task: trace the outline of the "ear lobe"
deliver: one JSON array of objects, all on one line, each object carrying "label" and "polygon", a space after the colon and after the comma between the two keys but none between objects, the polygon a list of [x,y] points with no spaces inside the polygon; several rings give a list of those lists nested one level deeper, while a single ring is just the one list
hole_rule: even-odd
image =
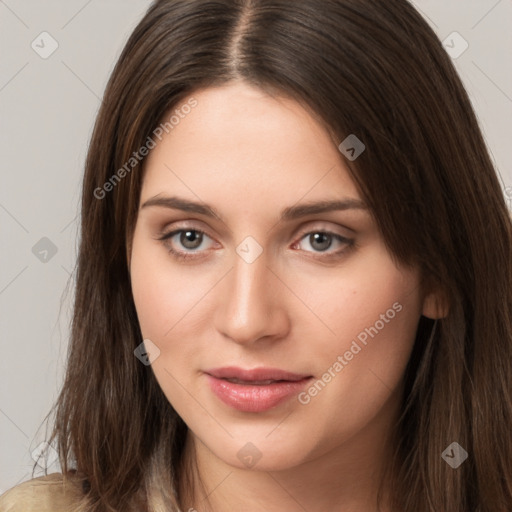
[{"label": "ear lobe", "polygon": [[424,297],[423,304],[422,315],[428,318],[435,320],[447,317],[449,312],[449,302],[445,294],[439,291],[429,293]]}]

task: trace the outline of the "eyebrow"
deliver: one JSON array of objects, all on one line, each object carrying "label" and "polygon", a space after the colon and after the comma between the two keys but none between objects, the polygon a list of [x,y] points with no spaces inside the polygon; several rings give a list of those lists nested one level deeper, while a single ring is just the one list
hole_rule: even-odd
[{"label": "eyebrow", "polygon": [[[349,198],[345,198],[340,200],[329,200],[305,203],[288,207],[282,210],[279,221],[288,221],[311,215],[333,211],[356,210],[369,210],[364,202],[358,199]],[[205,203],[201,203],[174,196],[169,197],[163,196],[156,196],[144,202],[141,209],[153,206],[175,209],[198,214],[213,218],[222,219],[219,213],[212,207]]]}]

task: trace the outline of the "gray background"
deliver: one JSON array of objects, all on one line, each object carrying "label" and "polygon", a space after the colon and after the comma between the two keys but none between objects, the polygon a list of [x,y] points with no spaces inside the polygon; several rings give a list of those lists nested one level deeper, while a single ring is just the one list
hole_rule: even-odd
[{"label": "gray background", "polygon": [[[31,476],[33,452],[46,437],[41,422],[56,398],[62,379],[66,353],[73,286],[73,271],[77,248],[77,217],[84,160],[95,117],[106,82],[125,41],[149,5],[148,0],[70,0],[66,1],[0,0],[0,101],[2,172],[0,195],[0,220],[2,243],[0,266],[0,299],[2,350],[0,361],[0,493]],[[452,32],[457,31],[470,46],[453,60],[473,103],[502,182],[504,194],[512,207],[512,179],[510,145],[512,118],[512,0],[414,0],[415,5],[452,52],[460,53],[465,44]],[[46,30],[59,45],[54,53],[45,59],[39,53],[51,50],[51,38],[39,35]],[[49,448],[46,455],[49,472],[60,471]]]}]

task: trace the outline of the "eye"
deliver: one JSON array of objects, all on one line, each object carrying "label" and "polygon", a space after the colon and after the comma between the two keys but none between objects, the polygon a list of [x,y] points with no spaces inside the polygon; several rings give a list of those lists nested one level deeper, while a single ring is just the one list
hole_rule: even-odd
[{"label": "eye", "polygon": [[[310,251],[306,248],[298,247],[309,252],[313,252],[318,254],[327,253],[326,256],[335,256],[345,252],[349,248],[353,246],[354,242],[353,240],[346,238],[336,233],[325,231],[314,231],[308,233],[301,238],[300,241],[293,245],[295,249],[297,245],[301,246],[301,240],[305,240],[309,246],[314,250]],[[333,245],[338,246],[339,250],[329,251]]]},{"label": "eye", "polygon": [[[163,234],[158,238],[172,255],[178,259],[185,260],[204,256],[202,253],[211,248],[214,243],[206,244],[207,240],[213,241],[205,232],[199,229],[186,228],[182,228]],[[354,246],[354,240],[346,238],[336,233],[318,230],[309,232],[302,236],[299,241],[294,244],[292,248],[314,253],[318,258],[331,258],[340,257],[348,250]],[[338,250],[329,250],[334,247],[338,246]],[[312,250],[307,249],[308,244]]]},{"label": "eye", "polygon": [[212,239],[204,232],[197,229],[186,228],[184,229],[178,229],[162,235],[159,240],[163,242],[169,252],[178,258],[184,259],[197,257],[196,253],[202,252],[208,248],[203,246],[203,242],[207,239]]}]

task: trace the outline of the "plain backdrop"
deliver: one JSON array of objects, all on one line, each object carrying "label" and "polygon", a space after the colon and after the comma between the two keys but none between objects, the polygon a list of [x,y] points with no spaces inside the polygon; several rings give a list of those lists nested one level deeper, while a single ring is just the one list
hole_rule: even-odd
[{"label": "plain backdrop", "polygon": [[[62,379],[69,333],[70,306],[73,290],[73,272],[77,250],[77,224],[82,173],[88,143],[106,82],[126,40],[149,5],[148,0],[0,0],[0,152],[2,160],[0,199],[1,252],[0,269],[1,352],[0,363],[0,493],[31,476],[33,459],[45,438],[41,423],[57,396]],[[512,2],[508,0],[415,0],[415,4],[446,46],[469,93],[501,180],[504,193],[512,207],[512,180],[510,144],[512,120]],[[46,453],[50,473],[61,469],[53,462],[51,449]]]}]

